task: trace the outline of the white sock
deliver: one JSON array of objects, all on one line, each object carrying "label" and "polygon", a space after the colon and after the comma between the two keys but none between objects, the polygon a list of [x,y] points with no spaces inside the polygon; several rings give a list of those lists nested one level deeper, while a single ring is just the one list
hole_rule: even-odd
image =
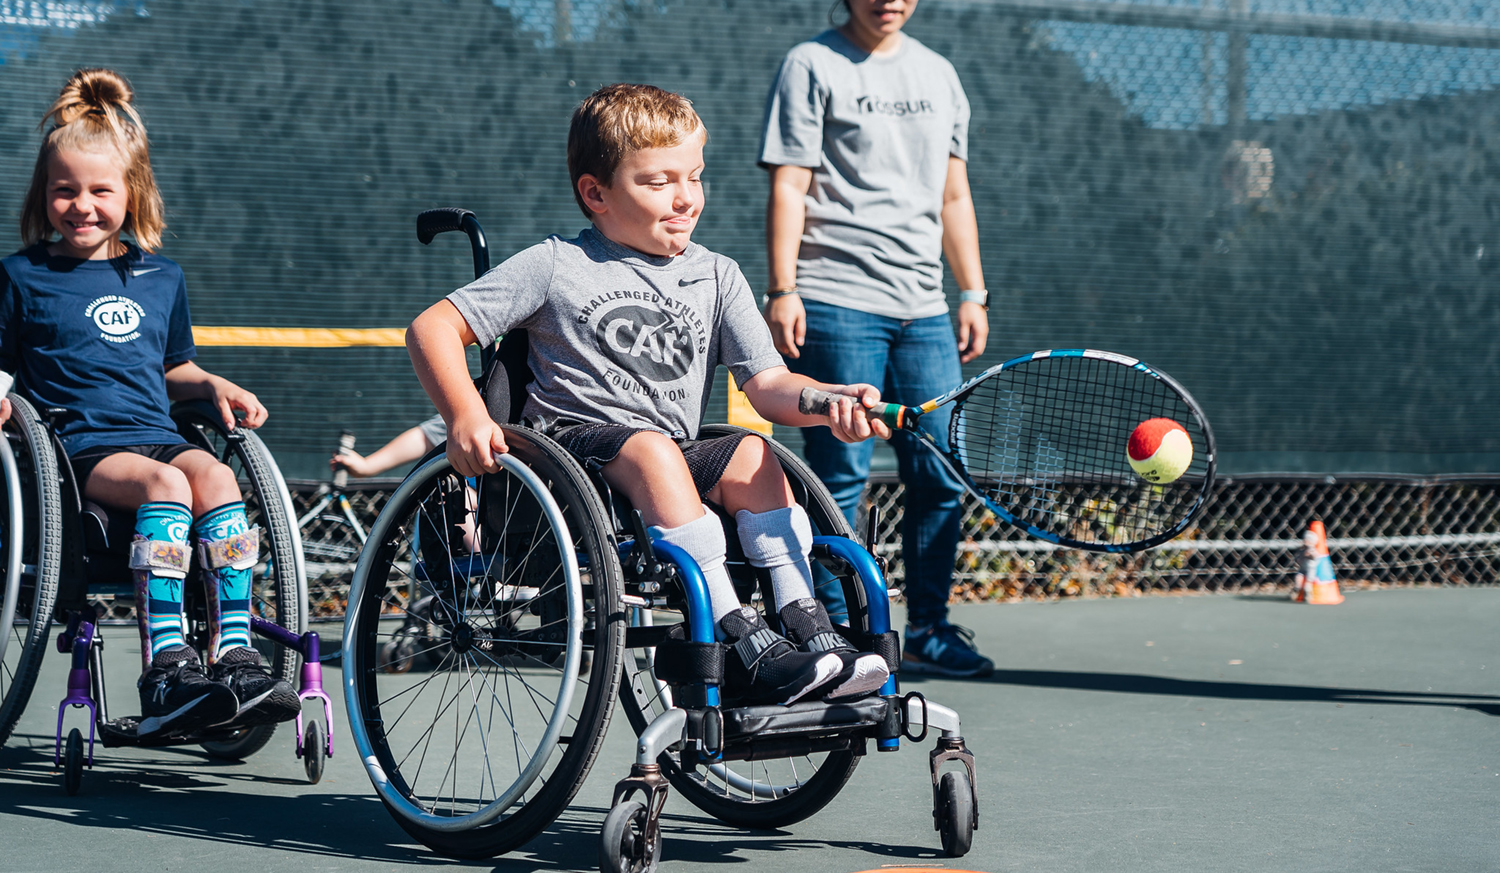
[{"label": "white sock", "polygon": [[704,515],[698,519],[675,528],[651,527],[650,531],[657,539],[683,549],[697,562],[707,582],[716,632],[723,616],[739,608],[741,604],[725,567],[726,542],[721,522],[709,508],[704,506]]},{"label": "white sock", "polygon": [[802,506],[794,505],[790,507],[759,513],[742,510],[736,514],[739,538],[748,562],[754,567],[766,569],[770,576],[778,611],[793,601],[814,597],[812,574],[808,560],[813,536],[809,519]]}]

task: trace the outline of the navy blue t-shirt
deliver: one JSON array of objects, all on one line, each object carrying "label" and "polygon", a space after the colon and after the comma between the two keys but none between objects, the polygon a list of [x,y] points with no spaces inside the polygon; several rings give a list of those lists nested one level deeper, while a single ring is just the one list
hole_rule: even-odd
[{"label": "navy blue t-shirt", "polygon": [[17,374],[18,389],[42,408],[57,407],[68,411],[55,421],[58,435],[69,456],[91,447],[183,443],[170,417],[165,371],[196,356],[182,270],[170,259],[145,253],[127,242],[127,254],[108,260],[87,260],[49,255],[43,242],[0,260],[0,368]]}]

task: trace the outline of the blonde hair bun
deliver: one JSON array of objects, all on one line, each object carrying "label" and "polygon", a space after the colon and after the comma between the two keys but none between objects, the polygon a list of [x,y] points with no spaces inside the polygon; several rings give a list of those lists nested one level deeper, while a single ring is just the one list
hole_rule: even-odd
[{"label": "blonde hair bun", "polygon": [[47,216],[45,194],[50,157],[60,151],[115,152],[123,167],[130,206],[123,228],[143,251],[152,252],[160,246],[165,225],[164,210],[152,170],[145,127],[133,104],[134,93],[125,77],[111,69],[93,68],[78,70],[67,81],[38,125],[47,131],[33,171],[31,185],[23,205],[21,217],[22,240],[28,245],[50,239],[54,231]]}]

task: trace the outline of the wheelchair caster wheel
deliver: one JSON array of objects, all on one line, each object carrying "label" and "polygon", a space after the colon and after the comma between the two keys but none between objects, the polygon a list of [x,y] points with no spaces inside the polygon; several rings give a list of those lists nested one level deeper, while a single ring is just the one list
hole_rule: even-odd
[{"label": "wheelchair caster wheel", "polygon": [[323,737],[323,729],[321,723],[314,718],[309,720],[303,735],[301,755],[309,784],[316,784],[320,781],[324,771],[325,763],[325,745]]},{"label": "wheelchair caster wheel", "polygon": [[84,757],[83,738],[79,729],[75,728],[70,731],[65,742],[63,765],[63,782],[66,793],[70,796],[77,795],[80,789],[84,765]]},{"label": "wheelchair caster wheel", "polygon": [[937,807],[934,811],[944,852],[950,857],[963,857],[971,847],[974,824],[974,810],[973,797],[967,774],[963,772],[949,772],[942,776],[938,792]]},{"label": "wheelchair caster wheel", "polygon": [[409,644],[403,644],[397,641],[391,641],[381,646],[378,652],[377,661],[377,668],[380,672],[390,674],[401,674],[410,671],[417,651],[414,646]]},{"label": "wheelchair caster wheel", "polygon": [[[659,831],[648,827],[648,810],[640,801],[628,801],[611,808],[602,828],[599,856],[601,873],[650,873],[657,869],[661,853],[661,841]],[[654,840],[650,833],[656,830]]]}]

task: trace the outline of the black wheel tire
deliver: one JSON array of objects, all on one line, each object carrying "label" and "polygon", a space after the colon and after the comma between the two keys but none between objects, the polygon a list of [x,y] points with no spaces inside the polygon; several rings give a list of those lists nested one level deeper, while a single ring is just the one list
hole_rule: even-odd
[{"label": "black wheel tire", "polygon": [[9,639],[0,668],[0,746],[8,739],[31,696],[42,660],[49,646],[49,632],[62,569],[63,494],[54,439],[31,404],[17,394],[10,394],[13,414],[4,426],[3,435],[12,448],[18,468],[23,506],[22,564],[36,568],[33,574],[24,574],[20,580],[0,579],[0,599],[7,585],[21,585],[13,626],[0,629]]},{"label": "black wheel tire", "polygon": [[651,846],[646,844],[646,829],[647,809],[640,801],[628,800],[610,809],[601,829],[599,852],[600,870],[604,873],[649,873],[656,870],[661,857],[662,841],[659,836]]},{"label": "black wheel tire", "polygon": [[77,795],[81,787],[82,776],[84,767],[84,743],[82,735],[79,729],[75,728],[70,731],[65,741],[63,764],[63,782],[66,793],[70,796]]},{"label": "black wheel tire", "polygon": [[948,857],[962,857],[969,851],[972,843],[974,816],[973,798],[967,772],[952,771],[944,774],[940,779],[936,812],[943,850]]},{"label": "black wheel tire", "polygon": [[[731,826],[753,829],[781,828],[809,818],[833,800],[852,775],[860,759],[852,751],[828,753],[823,760],[812,765],[816,772],[791,792],[779,797],[752,801],[728,795],[703,767],[691,774],[684,773],[673,753],[664,753],[658,760],[672,787],[697,808]],[[767,441],[802,501],[817,534],[853,538],[853,532],[841,510],[804,462],[779,442]],[[627,652],[621,702],[632,727],[638,735],[661,710],[647,711],[632,689],[639,681],[651,682],[650,676],[634,676],[635,657]],[[709,424],[700,429],[700,438],[755,432],[731,425]],[[741,761],[727,766],[754,766]]]},{"label": "black wheel tire", "polygon": [[[176,403],[170,411],[180,434],[190,443],[210,452],[233,469],[241,485],[251,523],[262,527],[262,559],[266,561],[270,573],[253,578],[252,607],[260,616],[296,634],[302,633],[307,606],[306,582],[303,577],[300,542],[286,484],[269,450],[253,431],[238,429],[231,435],[226,430],[216,408],[202,401]],[[264,748],[275,732],[276,724],[248,727],[227,738],[200,743],[202,748],[214,759],[241,760]],[[299,658],[294,651],[275,645],[269,660],[272,674],[295,688],[298,682]]]},{"label": "black wheel tire", "polygon": [[[489,858],[519,848],[546,829],[564,810],[583,783],[600,750],[615,705],[625,633],[620,595],[623,587],[616,545],[605,508],[583,470],[559,445],[534,431],[506,426],[505,435],[510,454],[530,467],[548,486],[565,517],[577,552],[587,556],[588,577],[585,583],[585,611],[604,618],[583,632],[584,650],[591,653],[586,691],[581,688],[574,729],[554,768],[499,819],[467,830],[452,832],[430,829],[390,808],[395,822],[416,840],[444,856],[463,859]],[[345,649],[344,668],[356,677],[348,703],[356,747],[363,753],[366,743],[394,787],[405,792],[405,778],[384,731],[379,708],[381,675],[378,670],[378,628],[384,587],[396,569],[395,560],[400,545],[394,532],[436,485],[425,483],[398,502],[393,495],[373,527],[366,548],[379,550],[369,564],[369,579],[355,575],[355,590],[362,592],[357,603],[351,600],[346,627],[354,645]]]},{"label": "black wheel tire", "polygon": [[318,784],[323,776],[325,765],[325,748],[322,724],[314,717],[307,721],[303,736],[302,753],[303,764],[309,784]]}]

